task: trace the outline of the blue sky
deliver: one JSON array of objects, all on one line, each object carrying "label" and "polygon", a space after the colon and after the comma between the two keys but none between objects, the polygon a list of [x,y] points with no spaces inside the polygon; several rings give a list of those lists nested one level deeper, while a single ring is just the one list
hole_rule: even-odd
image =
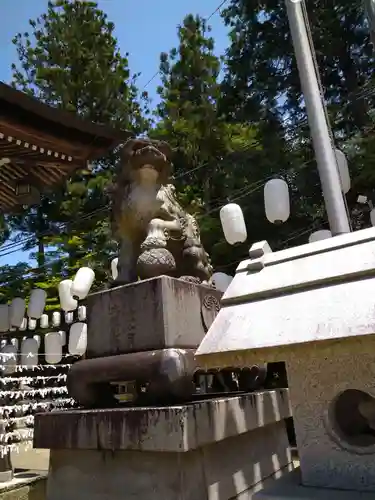
[{"label": "blue sky", "polygon": [[[99,0],[98,5],[116,25],[116,34],[121,52],[130,52],[129,62],[132,73],[140,72],[139,87],[141,90],[158,70],[160,52],[169,51],[177,42],[177,26],[188,13],[198,14],[204,17],[210,16],[220,4],[219,0]],[[17,61],[17,54],[11,41],[15,33],[29,31],[28,21],[35,18],[46,11],[47,0],[0,0],[0,80],[8,83],[11,79],[11,64]],[[228,42],[227,30],[217,12],[210,20],[212,35],[216,41],[216,54],[223,54]],[[28,261],[28,253],[16,252],[2,258],[1,264],[14,264],[19,261]],[[156,89],[160,81],[157,77],[146,86],[154,105],[157,98]]]}]

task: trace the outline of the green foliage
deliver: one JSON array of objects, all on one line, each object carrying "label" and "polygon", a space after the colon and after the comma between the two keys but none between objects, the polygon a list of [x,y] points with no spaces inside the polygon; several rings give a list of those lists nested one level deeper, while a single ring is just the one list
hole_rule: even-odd
[{"label": "green foliage", "polygon": [[[136,84],[137,75],[132,75],[128,66],[128,55],[120,52],[114,33],[114,23],[108,20],[107,15],[97,7],[96,2],[73,2],[66,0],[48,1],[47,11],[35,20],[29,20],[31,33],[17,34],[13,40],[18,54],[19,62],[12,65],[14,87],[36,97],[47,104],[79,114],[86,120],[109,125],[139,134],[147,129],[147,101],[138,95]],[[19,216],[9,218],[9,225],[19,238],[28,238],[23,250],[39,247],[36,255],[40,273],[53,289],[57,280],[50,274],[51,262],[59,261],[58,272],[70,275],[80,266],[88,263],[96,267],[99,281],[106,279],[109,259],[115,248],[109,232],[106,187],[111,180],[118,157],[115,153],[111,153],[94,166],[93,172],[79,171],[51,196],[42,198],[42,203],[38,208],[26,209]]]},{"label": "green foliage", "polygon": [[[229,29],[228,49],[223,57],[217,57],[210,27],[202,17],[188,14],[178,28],[178,46],[160,56],[161,85],[158,89],[160,103],[154,112],[152,129],[146,93],[140,95],[137,89],[137,75],[131,73],[126,55],[120,52],[114,33],[115,26],[95,2],[56,0],[49,2],[45,14],[30,22],[31,33],[17,34],[13,41],[17,49],[19,62],[13,65],[13,85],[47,103],[77,113],[87,120],[131,130],[136,135],[148,132],[150,136],[169,141],[175,150],[174,175],[181,203],[199,219],[203,241],[217,269],[232,273],[238,260],[246,256],[249,242],[267,239],[274,249],[306,242],[314,224],[318,227],[327,223],[319,180],[313,154],[284,2],[277,0],[231,0],[222,16]],[[353,186],[347,197],[355,229],[368,226],[368,209],[356,205],[357,194],[364,194],[374,200],[375,123],[374,58],[360,0],[326,3],[323,10],[318,0],[306,2],[329,115],[337,145],[348,155]],[[109,232],[106,188],[111,181],[118,154],[113,152],[94,165],[93,171],[80,171],[49,199],[43,197],[40,207],[27,210],[19,216],[0,221],[0,237],[29,236],[25,249],[37,248],[36,255],[39,267],[33,280],[22,280],[22,274],[31,274],[25,264],[2,268],[0,277],[7,283],[2,292],[3,301],[20,289],[25,295],[35,281],[49,292],[48,307],[56,305],[56,285],[62,276],[71,276],[82,264],[95,266],[99,286],[107,278],[109,259],[116,249]],[[265,219],[262,187],[266,179],[280,174],[289,182],[291,197],[291,218],[282,226],[273,226]],[[230,247],[224,240],[218,214],[226,200],[237,202],[243,207],[250,241],[237,247]]]}]

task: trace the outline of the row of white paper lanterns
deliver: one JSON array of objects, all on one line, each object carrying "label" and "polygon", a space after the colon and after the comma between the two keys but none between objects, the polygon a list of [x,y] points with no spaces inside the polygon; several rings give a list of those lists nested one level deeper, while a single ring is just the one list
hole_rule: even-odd
[{"label": "row of white paper lanterns", "polygon": [[[283,179],[275,178],[267,182],[264,187],[264,197],[265,213],[268,220],[272,223],[276,224],[285,222],[290,217],[290,202],[288,185]],[[234,203],[229,203],[220,210],[220,217],[224,235],[228,243],[232,245],[245,242],[247,238],[247,232],[243,214],[241,207]],[[339,150],[335,150],[343,194],[346,194],[350,189],[350,178],[348,164],[345,155]],[[318,231],[315,235],[311,235],[309,241],[315,241],[329,237],[327,232]]]},{"label": "row of white paper lanterns", "polygon": [[[16,330],[24,331],[29,330],[31,331],[36,329],[37,325],[37,319],[31,318],[23,317],[21,324],[19,326],[19,319],[21,315],[21,310],[25,311],[26,307],[23,299],[15,298],[9,306],[4,304],[0,305],[0,332],[3,333]],[[56,311],[52,313],[51,320],[47,313],[42,314],[39,320],[39,327],[46,330],[50,325],[54,327],[59,327],[62,321],[60,312]],[[78,321],[86,321],[86,306],[79,306],[77,311]],[[64,322],[67,324],[71,324],[74,320],[74,316],[73,312],[66,312],[64,315]]]},{"label": "row of white paper lanterns", "polygon": [[[66,332],[64,331],[46,333],[44,337],[44,346],[45,350],[44,354],[46,363],[51,364],[57,364],[61,362],[63,355],[63,346],[66,345]],[[69,333],[68,348],[69,355],[82,356],[85,354],[87,347],[87,324],[82,322],[78,322],[71,325]],[[41,338],[38,334],[33,337],[24,338],[21,343],[20,356],[21,354],[21,365],[25,367],[33,367],[38,365],[38,358]],[[17,360],[18,348],[18,339],[12,339],[11,343],[7,344],[2,347],[0,355],[0,364],[4,366],[7,374],[15,370]]]}]

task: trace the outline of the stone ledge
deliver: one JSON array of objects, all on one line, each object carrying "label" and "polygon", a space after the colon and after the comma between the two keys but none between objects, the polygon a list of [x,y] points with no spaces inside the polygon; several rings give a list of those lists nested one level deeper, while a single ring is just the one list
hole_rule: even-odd
[{"label": "stone ledge", "polygon": [[38,471],[35,472],[31,471],[15,472],[13,480],[0,484],[0,500],[45,500],[46,496],[46,491],[47,473]]},{"label": "stone ledge", "polygon": [[98,410],[78,410],[62,411],[35,415],[34,448],[67,449],[163,451],[184,452],[242,434],[287,418],[291,416],[288,389],[280,389],[269,391],[261,391],[235,397],[201,401],[189,404],[168,407],[136,408],[122,408]]}]

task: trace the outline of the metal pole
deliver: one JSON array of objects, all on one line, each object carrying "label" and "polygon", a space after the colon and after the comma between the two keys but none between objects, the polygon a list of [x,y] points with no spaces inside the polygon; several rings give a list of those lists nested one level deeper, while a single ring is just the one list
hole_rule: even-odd
[{"label": "metal pole", "polygon": [[310,130],[327,212],[330,228],[333,235],[337,235],[350,232],[350,226],[343,196],[337,162],[330,136],[321,94],[320,91],[309,39],[302,8],[302,0],[286,0],[287,12],[302,89],[306,106]]}]

